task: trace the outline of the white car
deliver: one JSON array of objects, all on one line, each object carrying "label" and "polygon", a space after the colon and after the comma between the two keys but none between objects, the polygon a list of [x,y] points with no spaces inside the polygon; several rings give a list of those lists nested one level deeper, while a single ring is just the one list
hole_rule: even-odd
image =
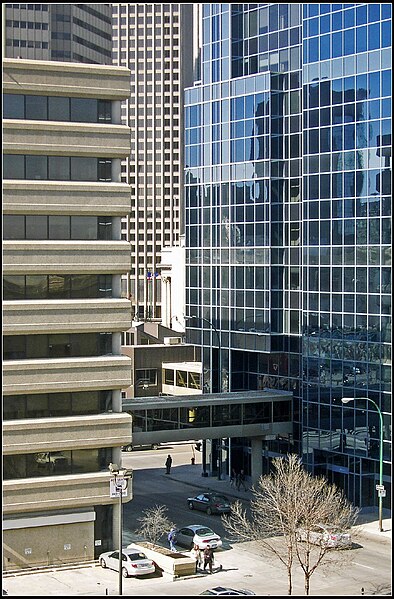
[{"label": "white car", "polygon": [[307,541],[309,535],[309,542],[315,545],[319,545],[323,547],[344,549],[352,547],[352,541],[351,534],[346,532],[340,532],[333,527],[322,525],[317,525],[314,529],[309,532],[303,529],[299,529],[297,532],[297,538],[301,541]]},{"label": "white car", "polygon": [[208,545],[213,549],[215,549],[222,546],[222,541],[219,535],[217,535],[211,528],[201,525],[190,525],[176,530],[176,536],[175,543],[188,548],[188,549],[192,549],[193,545],[197,544],[201,550],[205,549]]},{"label": "white car", "polygon": [[[130,547],[122,550],[122,577],[137,576],[154,573],[156,569],[155,563],[137,548]],[[108,568],[119,571],[119,550],[102,553],[99,557],[99,563],[102,568]]]}]

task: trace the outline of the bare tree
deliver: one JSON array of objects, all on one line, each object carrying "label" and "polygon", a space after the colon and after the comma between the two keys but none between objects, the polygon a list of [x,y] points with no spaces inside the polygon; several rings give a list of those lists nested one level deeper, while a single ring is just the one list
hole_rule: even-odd
[{"label": "bare tree", "polygon": [[299,536],[299,530],[306,528],[309,532],[316,524],[330,524],[341,530],[347,529],[355,523],[358,511],[344,497],[341,491],[328,483],[326,479],[314,477],[303,468],[300,458],[296,455],[292,454],[282,457],[273,459],[274,473],[261,477],[252,491],[254,498],[250,504],[251,514],[249,519],[239,500],[233,504],[230,514],[222,517],[224,527],[234,539],[253,540],[257,542],[264,555],[276,558],[286,567],[288,582],[288,595],[292,595],[292,573],[294,561],[297,560],[304,573],[305,593],[309,595],[309,579],[330,549],[326,545],[313,546],[308,536],[308,542],[302,545]]},{"label": "bare tree", "polygon": [[158,544],[158,542],[165,532],[170,530],[173,526],[175,529],[175,524],[170,521],[166,515],[168,508],[163,505],[155,505],[154,507],[143,511],[141,517],[137,519],[141,524],[140,528],[136,530],[136,534],[140,535],[153,544]]}]

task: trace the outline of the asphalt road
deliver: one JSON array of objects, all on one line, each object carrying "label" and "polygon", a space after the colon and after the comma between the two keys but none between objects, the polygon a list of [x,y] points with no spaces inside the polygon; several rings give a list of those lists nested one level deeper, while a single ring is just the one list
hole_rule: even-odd
[{"label": "asphalt road", "polygon": [[[230,547],[225,538],[226,534],[221,522],[220,516],[216,515],[209,516],[201,511],[190,510],[187,505],[186,499],[201,492],[201,488],[166,478],[164,463],[169,452],[173,459],[173,466],[190,463],[191,457],[195,455],[196,469],[201,467],[201,453],[196,451],[193,455],[193,444],[169,444],[161,446],[156,450],[139,450],[121,454],[124,467],[133,469],[133,500],[124,505],[123,532],[124,545],[140,538],[134,533],[141,523],[137,522],[143,511],[156,505],[164,505],[168,507],[167,516],[178,528],[192,524],[200,524],[208,526],[221,536],[224,543],[223,549]],[[166,540],[168,531],[163,531],[162,545],[167,545]]]},{"label": "asphalt road", "polygon": [[[261,556],[256,543],[226,544],[216,552],[217,562],[223,566],[222,571],[212,574],[201,574],[196,577],[173,580],[171,576],[130,578],[123,580],[123,594],[133,596],[197,596],[203,591],[218,585],[251,589],[259,596],[285,596],[287,592],[286,569],[276,560]],[[179,526],[196,522],[208,525],[219,534],[225,535],[219,517],[189,510],[185,499],[199,489],[173,479],[166,478],[164,464],[167,454],[171,452],[174,466],[190,463],[192,452],[191,445],[166,445],[155,451],[140,451],[124,454],[124,465],[134,469],[134,499],[124,506],[124,544],[136,541],[135,533],[142,510],[155,505],[168,505],[168,517]],[[325,566],[319,567],[311,577],[310,596],[391,595],[391,538],[366,534],[360,536],[352,549],[341,553],[341,564],[329,568]],[[96,565],[72,569],[55,568],[46,572],[7,577],[3,579],[3,586],[12,596],[94,596],[118,594],[118,572],[100,568]],[[300,567],[295,565],[293,576],[293,595],[304,595],[304,580]],[[201,462],[201,454],[195,452],[196,461]],[[165,535],[162,544],[167,544]]]}]

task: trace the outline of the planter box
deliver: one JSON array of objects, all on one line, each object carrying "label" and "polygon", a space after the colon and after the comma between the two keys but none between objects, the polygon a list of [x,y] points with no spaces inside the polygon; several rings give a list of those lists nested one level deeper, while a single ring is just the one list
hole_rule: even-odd
[{"label": "planter box", "polygon": [[172,552],[170,550],[158,545],[155,545],[149,542],[131,543],[130,547],[136,547],[145,554],[147,558],[151,559],[165,572],[175,577],[186,576],[192,575],[196,573],[196,563],[194,559],[184,554]]}]

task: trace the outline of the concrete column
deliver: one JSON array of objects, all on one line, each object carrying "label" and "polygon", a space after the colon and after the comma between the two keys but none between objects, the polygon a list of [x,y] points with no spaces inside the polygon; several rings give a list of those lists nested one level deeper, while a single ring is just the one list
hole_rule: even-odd
[{"label": "concrete column", "polygon": [[252,485],[258,480],[262,473],[262,444],[263,436],[253,437],[251,440],[251,473]]}]

